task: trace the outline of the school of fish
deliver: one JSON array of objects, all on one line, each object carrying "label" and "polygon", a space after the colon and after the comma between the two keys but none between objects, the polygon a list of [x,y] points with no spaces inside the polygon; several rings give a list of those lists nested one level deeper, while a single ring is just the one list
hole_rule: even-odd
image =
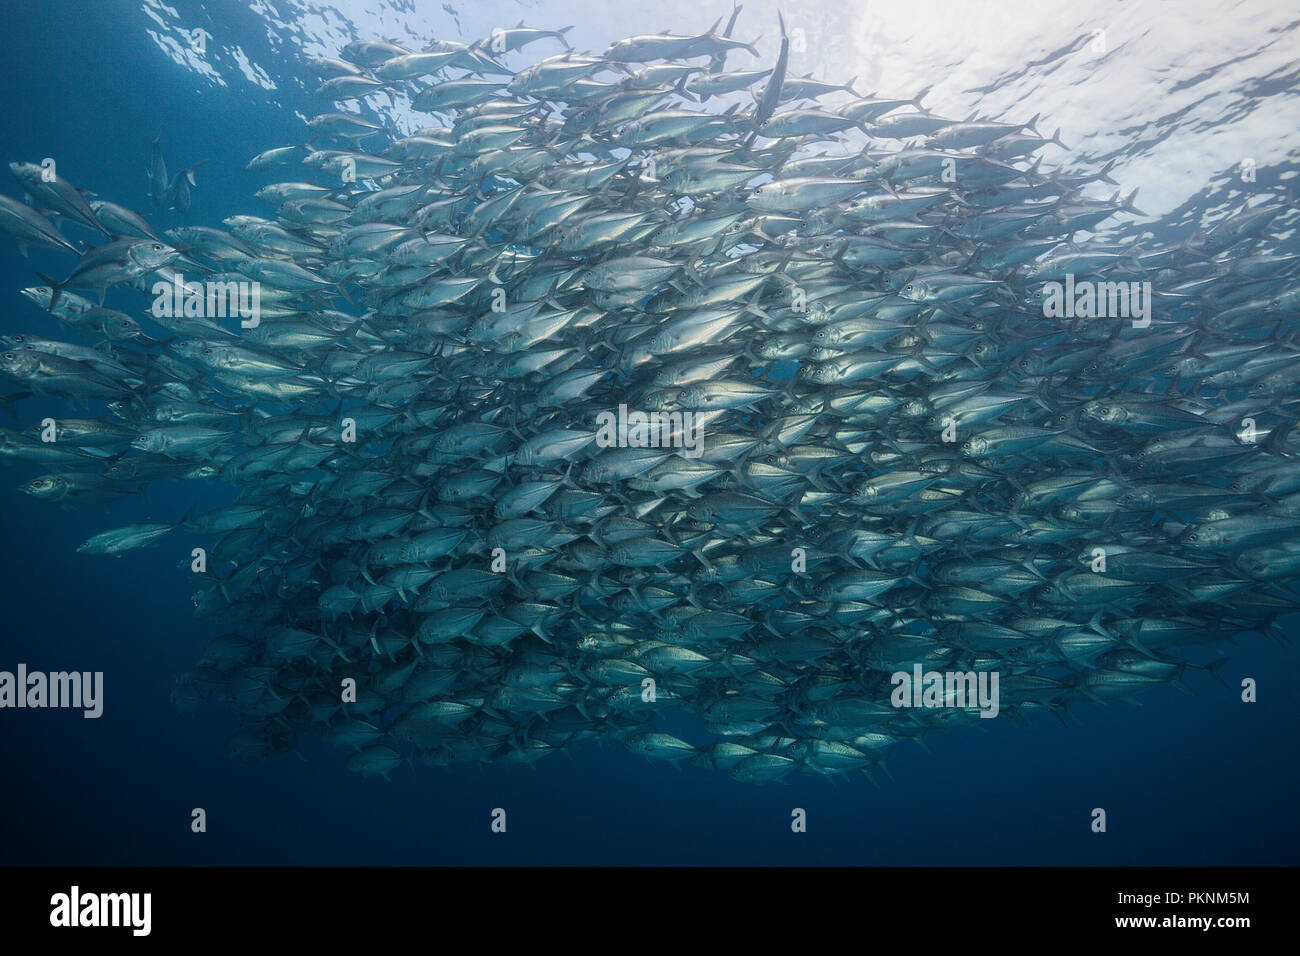
[{"label": "school of fish", "polygon": [[[9,164],[26,201],[0,195],[0,227],[20,243],[64,250],[71,268],[22,291],[62,337],[5,336],[0,371],[18,390],[3,400],[20,425],[0,432],[3,457],[49,470],[20,487],[39,501],[64,504],[110,502],[163,478],[224,482],[240,490],[228,507],[96,533],[79,550],[110,555],[168,540],[193,587],[195,610],[223,627],[173,694],[179,707],[219,699],[241,715],[232,750],[246,757],[290,753],[303,733],[347,747],[349,769],[386,775],[397,766],[533,760],[585,740],[615,742],[651,759],[684,760],[751,782],[875,770],[898,741],[981,721],[976,703],[903,709],[891,702],[895,672],[997,672],[1003,718],[1130,696],[1180,679],[1245,631],[1280,639],[1276,619],[1297,609],[1300,565],[1300,349],[1295,340],[1300,258],[1279,236],[1297,217],[1286,195],[1240,205],[1203,232],[1170,246],[1113,239],[1114,227],[1136,221],[1133,197],[1087,198],[1111,176],[1044,162],[1064,144],[1025,125],[933,115],[916,95],[894,98],[787,74],[788,40],[771,64],[733,35],[736,16],[700,35],[632,36],[595,55],[571,51],[563,30],[501,29],[474,45],[434,40],[422,51],[366,40],[310,64],[332,109],[309,120],[306,144],[271,148],[248,164],[275,179],[258,192],[269,212],[156,232],[143,217],[29,161]],[[1047,309],[1052,283],[1150,288],[1143,317]],[[156,140],[147,177],[154,207],[188,211],[198,164],[170,177]],[[366,96],[406,97],[431,123],[406,135],[366,114]],[[208,289],[258,287],[258,314],[210,314]],[[31,393],[67,400],[75,414],[42,423],[23,419]],[[503,64],[531,43],[557,50],[518,72]],[[691,714],[691,730],[663,730],[664,713]],[[601,441],[610,415],[632,425]]]}]

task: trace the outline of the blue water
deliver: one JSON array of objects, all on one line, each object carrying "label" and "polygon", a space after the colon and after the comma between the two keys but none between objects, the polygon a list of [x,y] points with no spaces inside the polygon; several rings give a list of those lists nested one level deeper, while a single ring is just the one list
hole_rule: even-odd
[{"label": "blue water", "polygon": [[[843,864],[1293,864],[1300,861],[1300,777],[1294,741],[1300,718],[1296,652],[1251,635],[1240,640],[1222,674],[1230,688],[1251,676],[1259,685],[1259,702],[1248,705],[1201,673],[1188,676],[1195,697],[1161,686],[1132,704],[1079,705],[1080,726],[1064,726],[1049,715],[926,738],[932,752],[900,743],[877,787],[860,776],[834,781],[798,774],[785,785],[746,786],[715,772],[649,763],[619,748],[587,744],[534,765],[398,769],[389,781],[348,773],[343,750],[304,738],[301,755],[256,765],[227,758],[235,716],[215,702],[180,715],[168,699],[177,677],[195,663],[217,625],[194,618],[181,565],[191,545],[180,539],[117,559],[77,555],[74,548],[94,531],[139,520],[175,520],[194,502],[202,510],[231,501],[233,491],[209,484],[155,483],[145,497],[98,510],[58,510],[18,494],[18,483],[49,468],[7,464],[1,472],[0,667],[105,672],[105,715],[88,721],[74,711],[0,711],[0,864],[836,863]],[[299,117],[322,109],[301,86],[307,77],[286,37],[239,3],[172,4],[186,24],[205,24],[221,44],[236,43],[277,81],[275,92],[242,81],[217,86],[163,55],[140,3],[43,1],[0,5],[7,68],[0,77],[0,159],[37,161],[50,155],[69,180],[143,212],[150,141],[162,131],[170,170],[204,159],[191,213],[150,216],[159,230],[185,222],[214,225],[229,214],[266,212],[251,193],[268,180],[242,168],[252,154],[306,138]],[[67,257],[36,250],[27,262],[8,240],[0,241],[0,298],[4,329],[59,337],[60,329],[17,293],[39,271],[62,273]],[[558,4],[505,6],[536,27],[584,23],[579,8]],[[709,4],[687,24],[664,13],[640,28],[702,29],[730,5]],[[23,424],[66,409],[40,396],[22,405]],[[792,834],[789,815],[796,806],[808,810],[808,833]],[[490,833],[490,812],[499,806],[508,812],[508,833]],[[1090,812],[1106,808],[1108,833],[1090,832]],[[208,833],[190,833],[194,807],[207,811]],[[1296,146],[1296,126],[1279,121],[1272,134]],[[298,4],[279,3],[278,18],[292,22]],[[622,34],[588,35],[593,48]],[[1074,147],[1087,130],[1062,135]],[[1280,82],[1278,117],[1289,82]]]}]

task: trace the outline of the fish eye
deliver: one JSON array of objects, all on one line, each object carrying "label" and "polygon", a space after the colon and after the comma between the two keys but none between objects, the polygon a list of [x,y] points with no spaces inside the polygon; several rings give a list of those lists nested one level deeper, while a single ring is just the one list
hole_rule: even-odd
[{"label": "fish eye", "polygon": [[903,292],[905,293],[913,291],[913,285],[909,283],[904,287]]}]

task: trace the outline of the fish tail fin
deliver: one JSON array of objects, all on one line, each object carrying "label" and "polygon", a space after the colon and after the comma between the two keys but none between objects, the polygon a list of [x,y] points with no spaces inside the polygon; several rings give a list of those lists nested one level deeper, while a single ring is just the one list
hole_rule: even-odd
[{"label": "fish tail fin", "polygon": [[1061,704],[1061,713],[1065,716],[1069,718],[1072,723],[1079,727],[1083,727],[1084,725],[1083,721],[1069,708],[1069,702],[1065,702]]},{"label": "fish tail fin", "polygon": [[1204,669],[1220,684],[1226,689],[1231,689],[1220,673],[1223,666],[1229,661],[1229,657],[1222,657],[1204,666]]},{"label": "fish tail fin", "polygon": [[819,492],[830,493],[831,489],[821,471],[826,467],[826,463],[822,462],[812,468],[805,477],[808,482]]},{"label": "fish tail fin", "polygon": [[1134,215],[1149,218],[1147,214],[1135,207],[1134,202],[1138,193],[1139,189],[1135,187],[1131,193],[1123,201],[1121,205],[1122,209]]},{"label": "fish tail fin", "polygon": [[1048,709],[1052,715],[1052,716],[1060,721],[1062,727],[1068,727],[1071,725],[1066,723],[1060,712],[1055,708],[1050,708],[1050,705]]},{"label": "fish tail fin", "polygon": [[799,527],[805,527],[808,523],[808,519],[800,509],[800,502],[797,500],[783,508],[787,513],[793,517]]},{"label": "fish tail fin", "polygon": [[673,87],[673,92],[686,99],[696,102],[703,102],[709,98],[709,94],[706,94],[702,97],[698,96],[693,92],[687,89],[688,76],[684,75],[678,79],[677,83]]},{"label": "fish tail fin", "polygon": [[63,293],[63,285],[57,282],[47,275],[38,271],[36,274],[51,290],[51,296],[48,311],[52,311]]},{"label": "fish tail fin", "polygon": [[8,415],[10,419],[16,422],[18,420],[14,405],[18,401],[27,397],[31,397],[33,393],[29,391],[19,391],[0,398],[0,408]]}]

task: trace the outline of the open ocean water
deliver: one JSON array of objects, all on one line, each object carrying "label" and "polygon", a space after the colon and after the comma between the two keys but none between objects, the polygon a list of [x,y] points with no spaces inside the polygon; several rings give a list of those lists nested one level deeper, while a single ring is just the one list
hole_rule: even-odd
[{"label": "open ocean water", "polygon": [[[215,482],[162,481],[104,508],[57,508],[19,494],[18,484],[50,468],[8,460],[0,492],[0,667],[104,672],[104,715],[91,721],[70,710],[0,710],[3,775],[0,862],[11,864],[495,864],[1262,865],[1300,861],[1296,616],[1279,622],[1287,647],[1251,633],[1224,648],[1226,690],[1201,671],[1185,676],[1190,694],[1165,684],[1129,700],[1074,705],[1077,726],[1039,711],[1026,723],[997,719],[899,744],[875,779],[794,774],[781,783],[746,785],[718,772],[645,760],[615,744],[584,743],[535,763],[396,768],[386,779],[346,771],[347,751],[303,734],[297,756],[249,763],[228,756],[237,717],[217,701],[180,714],[169,697],[221,625],[195,616],[182,566],[191,547],[182,531],[156,547],[107,558],[75,553],[90,533],[140,520],[171,521],[232,502],[235,489]],[[1116,233],[1151,246],[1180,241],[1263,191],[1292,187],[1300,151],[1300,44],[1295,7],[1280,2],[1104,2],[871,4],[852,1],[784,4],[786,24],[804,32],[790,71],[907,98],[932,85],[926,108],[958,119],[972,112],[1019,123],[1037,113],[1043,135],[1059,128],[1075,172],[1115,162],[1110,174],[1150,218],[1121,220]],[[620,37],[641,33],[704,31],[731,3],[459,2],[197,2],[41,0],[0,5],[7,68],[0,79],[0,127],[5,161],[56,158],[60,174],[101,196],[145,212],[154,226],[217,225],[230,214],[268,215],[253,191],[279,177],[244,170],[252,155],[308,138],[302,121],[325,108],[302,61],[363,37],[384,37],[415,49],[434,37],[470,42],[498,26],[566,27],[574,48],[599,52]],[[4,332],[57,336],[58,327],[18,293],[41,273],[65,275],[69,256],[38,248],[25,260],[7,238],[0,242],[0,293]],[[151,210],[145,181],[152,140],[160,135],[171,171],[202,161],[188,214]],[[776,58],[776,3],[747,0],[736,35],[759,40],[764,69]],[[67,410],[59,400],[41,395],[18,405],[21,427]],[[561,50],[542,40],[511,61],[521,64]],[[508,835],[488,829],[493,808],[508,810]],[[791,833],[791,808],[807,809],[807,833]],[[205,808],[207,833],[191,833],[191,810]],[[677,716],[661,726],[689,737],[693,722]],[[141,296],[110,289],[108,304],[120,308]],[[204,54],[188,48],[192,29],[208,31]],[[1090,813],[1105,807],[1108,831],[1092,833]],[[1258,702],[1240,700],[1244,678],[1257,681]],[[1105,30],[1106,54],[1090,52],[1095,30]],[[729,69],[758,68],[743,54],[729,58]],[[1258,172],[1250,183],[1238,171],[1248,159]]]}]

